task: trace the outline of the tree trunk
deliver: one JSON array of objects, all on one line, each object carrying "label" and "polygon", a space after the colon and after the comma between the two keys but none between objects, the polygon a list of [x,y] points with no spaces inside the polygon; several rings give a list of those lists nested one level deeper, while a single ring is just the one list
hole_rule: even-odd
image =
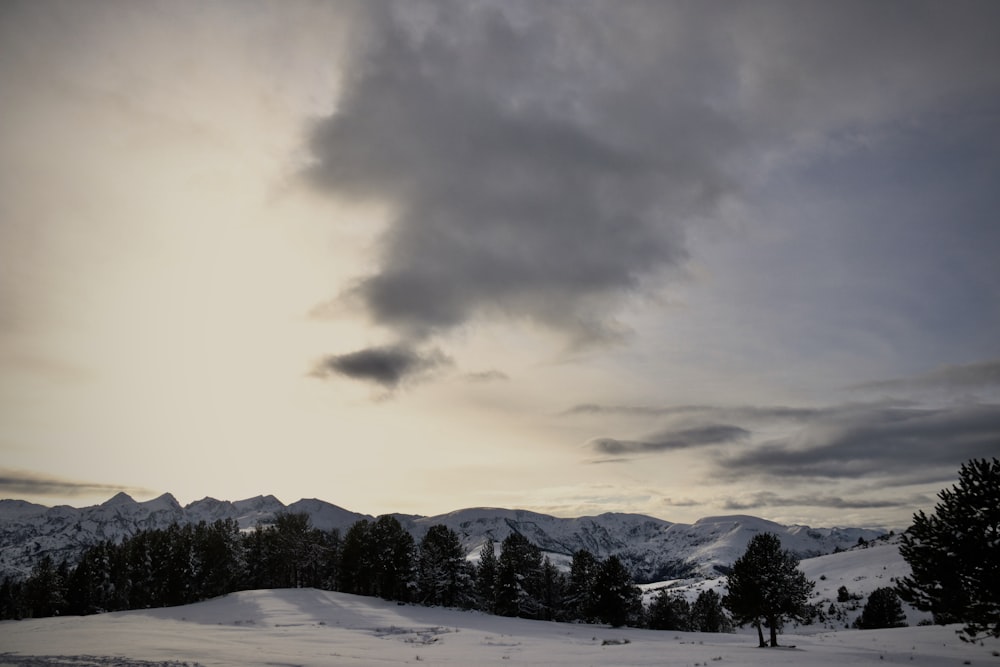
[{"label": "tree trunk", "polygon": [[770,634],[770,647],[778,647],[777,638],[777,633],[776,628],[777,624],[776,619],[768,619],[768,622]]},{"label": "tree trunk", "polygon": [[765,643],[764,636],[762,630],[760,621],[756,621],[754,624],[758,631],[759,639],[759,647],[765,647],[768,645]]}]

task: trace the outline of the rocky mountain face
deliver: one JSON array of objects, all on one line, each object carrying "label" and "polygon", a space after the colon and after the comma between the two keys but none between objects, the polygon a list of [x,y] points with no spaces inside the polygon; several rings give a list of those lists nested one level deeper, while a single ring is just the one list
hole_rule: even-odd
[{"label": "rocky mountain face", "polygon": [[[601,559],[616,553],[629,566],[638,582],[695,576],[716,577],[741,555],[753,534],[766,531],[778,534],[785,548],[804,558],[830,553],[882,535],[880,531],[855,528],[811,528],[803,526],[785,526],[759,518],[743,515],[706,518],[691,524],[673,523],[644,515],[609,513],[591,517],[561,518],[528,511],[492,508],[473,508],[431,517],[394,515],[418,542],[432,525],[443,524],[458,533],[470,559],[476,559],[487,539],[498,544],[512,532],[522,533],[558,564],[568,565],[574,551],[586,548]],[[262,496],[234,502],[206,498],[182,507],[171,494],[140,503],[121,492],[103,504],[81,508],[65,506],[48,507],[19,500],[0,500],[0,576],[25,576],[43,555],[50,555],[56,563],[66,559],[73,564],[88,547],[106,540],[118,542],[140,531],[167,528],[170,524],[233,519],[245,530],[270,523],[279,512],[307,513],[316,529],[346,531],[355,521],[374,517],[352,512],[321,500],[304,499],[286,506],[273,496]]]}]

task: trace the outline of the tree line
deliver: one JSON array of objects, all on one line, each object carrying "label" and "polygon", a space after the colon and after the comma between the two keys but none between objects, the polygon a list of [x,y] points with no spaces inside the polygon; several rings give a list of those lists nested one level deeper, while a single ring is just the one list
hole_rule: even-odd
[{"label": "tree line", "polygon": [[375,597],[402,602],[479,610],[498,615],[536,619],[713,631],[728,627],[718,594],[711,590],[690,609],[680,609],[680,599],[661,593],[647,614],[629,571],[616,555],[601,560],[585,549],[574,553],[568,573],[561,570],[523,535],[514,532],[501,542],[499,552],[489,539],[482,546],[478,564],[467,560],[458,535],[445,525],[433,525],[418,543],[391,514],[356,522],[344,533],[314,529],[307,514],[280,514],[273,523],[244,533],[232,519],[143,531],[117,544],[109,540],[89,548],[75,565],[43,557],[23,581],[7,577],[0,585],[0,619],[77,615],[188,604],[241,590],[310,587]]}]

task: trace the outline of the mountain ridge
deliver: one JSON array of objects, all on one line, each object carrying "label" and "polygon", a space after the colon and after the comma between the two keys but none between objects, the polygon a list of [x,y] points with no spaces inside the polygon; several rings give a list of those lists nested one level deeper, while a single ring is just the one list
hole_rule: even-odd
[{"label": "mountain ridge", "polygon": [[[510,533],[522,533],[558,565],[567,566],[575,550],[586,549],[601,559],[617,554],[630,569],[638,582],[681,577],[712,577],[724,572],[743,551],[753,534],[766,531],[777,534],[785,547],[801,558],[823,555],[884,535],[884,531],[849,527],[815,528],[797,525],[787,526],[749,515],[731,515],[702,518],[691,524],[676,523],[641,514],[610,512],[592,516],[565,518],[522,509],[473,507],[433,516],[392,514],[418,543],[430,527],[441,523],[456,532],[469,559],[475,560],[487,540],[499,545]],[[273,522],[276,514],[306,512],[315,528],[326,531],[338,530],[343,534],[358,520],[375,518],[312,497],[286,505],[271,494],[233,501],[205,497],[182,506],[169,492],[151,500],[137,501],[123,491],[101,504],[79,508],[63,505],[51,507],[14,499],[0,500],[0,576],[25,576],[44,555],[74,563],[87,548],[106,540],[118,542],[143,530],[163,529],[174,523],[184,524],[232,519],[245,531]]]}]

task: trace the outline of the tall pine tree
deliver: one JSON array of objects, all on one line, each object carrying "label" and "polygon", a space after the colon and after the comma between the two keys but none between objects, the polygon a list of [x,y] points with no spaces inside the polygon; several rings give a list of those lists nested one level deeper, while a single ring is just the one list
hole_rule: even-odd
[{"label": "tall pine tree", "polygon": [[901,598],[919,609],[932,612],[937,623],[964,622],[962,639],[974,639],[982,633],[1000,639],[1000,460],[972,459],[959,470],[959,482],[950,489],[942,490],[933,514],[929,516],[920,510],[914,517],[913,525],[901,536],[900,552],[911,568],[912,574],[898,582],[898,592]]},{"label": "tall pine tree", "polygon": [[761,533],[754,536],[749,543],[746,552],[734,564],[728,578],[728,593],[723,600],[723,605],[731,611],[736,622],[742,625],[750,623],[757,628],[760,647],[766,646],[761,625],[766,624],[770,631],[770,646],[777,647],[777,632],[788,618],[804,618],[807,611],[807,600],[814,586],[797,567],[799,561],[790,552],[782,550],[780,541],[776,535],[769,533]]}]

